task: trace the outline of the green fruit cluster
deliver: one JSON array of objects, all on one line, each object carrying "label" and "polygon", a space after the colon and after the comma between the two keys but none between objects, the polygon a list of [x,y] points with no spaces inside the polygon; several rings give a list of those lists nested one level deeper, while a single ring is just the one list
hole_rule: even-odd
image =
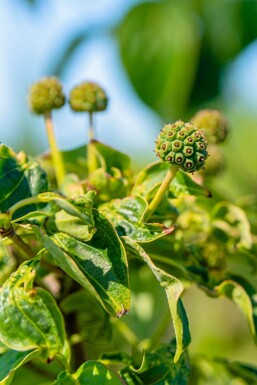
[{"label": "green fruit cluster", "polygon": [[107,108],[108,99],[105,92],[97,83],[91,82],[84,82],[72,88],[70,95],[70,105],[73,110],[79,112],[91,112],[102,111]]},{"label": "green fruit cluster", "polygon": [[59,80],[55,77],[47,77],[33,84],[31,87],[29,95],[29,104],[31,111],[39,115],[49,112],[53,109],[59,108],[63,106],[65,102],[65,96],[62,89],[62,85]]},{"label": "green fruit cluster", "polygon": [[217,144],[223,142],[227,137],[229,130],[229,125],[227,120],[223,114],[219,111],[214,109],[203,109],[196,113],[190,121],[198,127],[198,128],[203,130],[209,143]]},{"label": "green fruit cluster", "polygon": [[192,123],[185,123],[180,120],[172,124],[165,125],[156,140],[156,144],[155,151],[157,156],[162,160],[171,164],[180,166],[185,172],[194,172],[200,169],[204,168],[208,153],[206,149],[207,147],[207,142],[202,132],[198,130]]}]

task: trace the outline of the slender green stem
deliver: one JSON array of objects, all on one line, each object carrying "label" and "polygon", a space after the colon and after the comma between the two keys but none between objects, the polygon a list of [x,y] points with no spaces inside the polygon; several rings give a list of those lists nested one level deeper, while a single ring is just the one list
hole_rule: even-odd
[{"label": "slender green stem", "polygon": [[53,124],[52,119],[51,112],[47,112],[44,116],[45,118],[45,122],[48,139],[53,161],[57,183],[59,189],[63,181],[65,174],[65,169],[63,159],[61,153],[58,148],[54,133]]},{"label": "slender green stem", "polygon": [[170,184],[179,169],[179,166],[175,165],[171,165],[164,179],[155,196],[149,205],[148,209],[145,214],[144,217],[144,221],[147,221],[152,215],[159,205],[163,199],[165,195],[168,190]]},{"label": "slender green stem", "polygon": [[167,310],[156,329],[152,335],[149,344],[148,349],[150,350],[156,347],[156,346],[160,341],[160,340],[164,335],[171,324],[171,315],[169,310]]},{"label": "slender green stem", "polygon": [[89,112],[89,121],[88,140],[87,153],[88,169],[88,173],[90,174],[95,170],[97,169],[97,159],[94,146],[95,136],[95,132],[93,124],[93,113],[91,112]]},{"label": "slender green stem", "polygon": [[88,134],[89,138],[89,142],[93,140],[95,140],[95,132],[93,124],[93,112],[89,112],[89,136]]},{"label": "slender green stem", "polygon": [[112,319],[112,321],[114,324],[116,328],[120,333],[133,347],[137,348],[139,342],[138,338],[132,330],[126,323],[119,319]]}]

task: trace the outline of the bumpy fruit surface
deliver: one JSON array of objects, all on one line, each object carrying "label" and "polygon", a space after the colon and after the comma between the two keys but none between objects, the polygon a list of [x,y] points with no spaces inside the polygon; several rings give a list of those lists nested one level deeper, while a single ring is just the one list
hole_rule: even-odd
[{"label": "bumpy fruit surface", "polygon": [[29,95],[29,105],[31,110],[35,113],[40,115],[49,112],[53,109],[59,108],[63,106],[65,102],[65,96],[62,89],[62,85],[59,80],[55,77],[47,77],[33,84],[31,87]]},{"label": "bumpy fruit surface", "polygon": [[227,120],[223,114],[220,111],[212,109],[203,109],[196,113],[190,121],[198,127],[198,128],[203,130],[209,143],[217,144],[223,142],[227,137],[229,130],[229,125]]},{"label": "bumpy fruit surface", "polygon": [[70,105],[73,110],[79,112],[91,112],[102,111],[107,108],[108,99],[105,92],[97,83],[91,82],[84,82],[72,88],[70,95]]},{"label": "bumpy fruit surface", "polygon": [[165,125],[156,140],[156,146],[155,151],[157,156],[159,156],[161,160],[181,167],[181,169],[187,172],[194,172],[204,167],[208,154],[207,149],[207,142],[202,132],[198,130],[192,123],[185,123],[180,120],[172,124]]}]

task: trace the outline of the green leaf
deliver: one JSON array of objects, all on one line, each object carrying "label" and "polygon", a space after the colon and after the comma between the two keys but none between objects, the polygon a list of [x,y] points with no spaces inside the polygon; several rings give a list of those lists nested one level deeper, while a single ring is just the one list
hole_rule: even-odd
[{"label": "green leaf", "polygon": [[62,372],[54,383],[53,385],[90,385],[94,384],[101,385],[125,385],[125,382],[113,371],[109,368],[97,361],[88,361],[78,368],[77,373],[71,374],[67,371]]},{"label": "green leaf", "polygon": [[199,24],[194,14],[188,10],[187,3],[176,1],[162,1],[160,2],[146,2],[133,8],[119,27],[118,36],[123,63],[130,79],[137,93],[145,103],[167,119],[181,116],[188,100],[196,71],[201,33]]},{"label": "green leaf", "polygon": [[88,177],[87,182],[89,188],[94,190],[97,192],[96,201],[98,203],[102,203],[110,201],[112,199],[125,197],[128,193],[128,189],[129,185],[128,179],[124,177],[119,169],[113,167],[107,172],[104,167],[101,167],[92,172]]},{"label": "green leaf", "polygon": [[4,284],[0,291],[0,339],[3,344],[13,350],[22,351],[39,348],[41,356],[47,360],[52,360],[57,354],[63,356],[63,358],[69,360],[65,353],[66,347],[64,322],[61,314],[52,296],[45,290],[41,288],[34,288],[32,287],[36,272],[34,268],[38,265],[38,260],[31,260],[23,263],[11,276]]},{"label": "green leaf", "polygon": [[[93,201],[95,194],[94,190],[89,192],[75,199],[72,203],[58,196],[56,201],[56,194],[54,194],[53,199],[58,205],[65,208],[55,213],[47,222],[46,227],[47,231],[54,232],[62,232],[72,236],[80,240],[84,241],[88,241],[92,239],[93,235],[96,231],[94,219],[92,209],[93,211]],[[62,204],[60,205],[59,199],[61,199]]]},{"label": "green leaf", "polygon": [[96,298],[91,295],[88,291],[84,290],[80,290],[76,292],[69,295],[60,303],[60,307],[63,313],[66,315],[73,313],[76,313],[76,323],[81,337],[83,341],[89,342],[95,345],[101,345],[104,343],[110,342],[112,329],[110,324],[109,315],[104,309]]},{"label": "green leaf", "polygon": [[[169,169],[169,164],[164,162],[157,161],[157,162],[152,163],[142,170],[138,175],[133,188],[131,192],[134,195],[138,195],[144,198],[149,202],[153,197],[161,184]],[[179,170],[176,174],[173,180],[170,185],[169,192],[169,198],[178,198],[182,196],[192,195],[195,196],[203,196],[207,197],[211,196],[210,192],[203,186],[197,183],[186,173],[181,170]]]},{"label": "green leaf", "polygon": [[125,235],[138,242],[142,243],[147,242],[151,242],[163,236],[170,234],[175,229],[174,225],[168,228],[163,225],[164,224],[152,223],[147,224],[143,222],[143,218],[148,206],[146,201],[141,196],[134,196],[130,197],[127,197],[121,200],[120,199],[112,200],[111,202],[104,204],[99,207],[99,211],[112,223],[120,235]]},{"label": "green leaf", "polygon": [[[27,178],[30,189],[31,195],[34,196],[38,195],[40,193],[44,192],[48,190],[48,180],[47,175],[44,170],[40,167],[39,163],[34,160],[31,158],[27,158],[25,154],[23,155],[26,157],[21,164],[22,168],[24,171],[25,177]],[[17,155],[21,156],[20,154]]]},{"label": "green leaf", "polygon": [[133,385],[139,385],[143,384],[152,385],[164,385],[168,384],[177,385],[187,385],[190,370],[188,358],[185,353],[182,354],[178,363],[174,363],[175,349],[176,351],[175,344],[171,343],[171,344],[161,346],[153,352],[145,352],[144,355],[141,366],[137,368],[130,366],[120,371],[120,373],[127,383]]},{"label": "green leaf", "polygon": [[191,371],[189,385],[231,385],[233,384],[238,385],[256,385],[257,381],[257,368],[253,366],[238,362],[231,362],[225,359],[215,358],[217,359],[211,359],[208,357],[201,356],[201,357],[194,358],[191,362]]},{"label": "green leaf", "polygon": [[101,166],[102,167],[108,172],[109,172],[114,168],[118,169],[124,173],[125,172],[129,170],[130,166],[130,158],[125,154],[124,154],[117,150],[107,145],[95,140],[92,144],[94,148],[98,158],[98,160]]},{"label": "green leaf", "polygon": [[56,233],[50,238],[40,231],[36,230],[40,239],[44,246],[54,258],[56,263],[69,275],[76,281],[91,292],[102,304],[109,313],[113,315],[120,316],[128,312],[130,305],[130,297],[128,279],[128,269],[125,249],[113,227],[97,210],[93,210],[94,214],[95,225],[97,231],[90,242],[84,243],[64,233]]},{"label": "green leaf", "polygon": [[134,241],[128,237],[122,237],[126,248],[130,251],[135,254],[143,260],[150,268],[162,287],[165,289],[172,318],[176,339],[177,346],[176,347],[176,352],[174,358],[174,362],[178,361],[182,353],[187,347],[190,343],[191,339],[187,316],[181,299],[180,298],[183,292],[184,288],[182,282],[178,279],[155,266],[150,258],[143,248]]},{"label": "green leaf", "polygon": [[219,231],[218,236],[220,237],[221,233],[225,235],[231,244],[233,239],[234,239],[236,247],[240,248],[241,247],[248,249],[250,249],[253,243],[252,240],[251,230],[249,222],[245,213],[242,209],[230,203],[226,202],[220,202],[216,204],[212,212],[212,222],[213,226],[216,230],[216,232]]},{"label": "green leaf", "polygon": [[223,281],[220,285],[216,286],[215,290],[216,290],[219,296],[224,296],[230,299],[239,307],[246,317],[253,337],[257,344],[257,299],[256,301],[257,296],[256,291],[245,281],[241,279],[238,279],[239,283],[233,280],[229,280]]},{"label": "green leaf", "polygon": [[80,197],[78,196],[84,195],[84,189],[82,185],[82,183],[79,178],[76,174],[66,174],[62,183],[61,188],[61,192],[66,196],[73,198]]},{"label": "green leaf", "polygon": [[[24,154],[22,153],[17,156],[11,149],[3,144],[0,144],[0,211],[5,212],[13,205],[23,199],[30,197],[39,193],[39,192],[46,191],[47,187],[47,178],[45,173],[36,162],[27,160]],[[17,214],[21,215],[25,214],[33,209],[33,205],[22,209]]]},{"label": "green leaf", "polygon": [[10,350],[6,353],[1,356],[0,359],[0,385],[4,385],[8,383],[7,381],[11,379],[15,371],[24,364],[29,361],[39,356],[40,350],[38,349],[33,349],[35,350],[22,351],[18,351]]}]

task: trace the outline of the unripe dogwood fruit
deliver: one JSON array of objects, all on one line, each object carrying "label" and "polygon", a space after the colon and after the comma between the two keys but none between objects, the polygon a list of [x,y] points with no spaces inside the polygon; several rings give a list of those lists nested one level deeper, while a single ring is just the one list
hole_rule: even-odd
[{"label": "unripe dogwood fruit", "polygon": [[70,93],[70,105],[73,110],[79,112],[93,112],[102,111],[107,108],[108,99],[105,92],[97,83],[91,82],[83,82],[72,89]]},{"label": "unripe dogwood fruit", "polygon": [[185,123],[180,120],[172,124],[165,125],[156,140],[156,145],[155,150],[156,154],[161,160],[181,167],[181,169],[187,172],[194,172],[200,169],[204,168],[208,154],[207,149],[207,142],[202,132],[198,130],[192,123]]},{"label": "unripe dogwood fruit", "polygon": [[59,80],[55,77],[47,77],[35,83],[31,86],[29,94],[29,104],[31,111],[39,115],[44,114],[51,111],[51,110],[59,108],[63,106],[65,102],[65,96],[62,89],[62,85]]},{"label": "unripe dogwood fruit", "polygon": [[217,144],[223,142],[227,137],[229,130],[229,125],[227,120],[223,114],[219,111],[214,109],[203,109],[196,113],[191,120],[192,123],[196,125],[199,129],[203,130],[209,143]]}]

